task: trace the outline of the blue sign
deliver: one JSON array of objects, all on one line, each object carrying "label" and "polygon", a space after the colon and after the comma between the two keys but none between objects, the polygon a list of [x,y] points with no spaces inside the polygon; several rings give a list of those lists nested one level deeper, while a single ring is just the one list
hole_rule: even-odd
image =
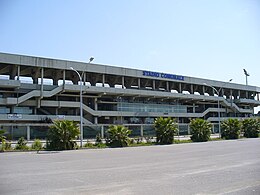
[{"label": "blue sign", "polygon": [[147,71],[143,71],[143,75],[146,76],[155,77],[159,77],[169,79],[180,80],[184,80],[184,76],[171,74],[160,73],[156,72]]}]

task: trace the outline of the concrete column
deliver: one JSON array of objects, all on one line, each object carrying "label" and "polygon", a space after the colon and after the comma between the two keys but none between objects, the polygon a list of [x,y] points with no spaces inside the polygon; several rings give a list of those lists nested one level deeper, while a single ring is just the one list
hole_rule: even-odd
[{"label": "concrete column", "polygon": [[102,87],[104,87],[105,81],[105,74],[103,74],[102,77]]},{"label": "concrete column", "polygon": [[101,138],[104,139],[104,126],[102,124],[101,129]]},{"label": "concrete column", "polygon": [[240,100],[241,93],[240,95],[240,90],[238,90],[238,96]]},{"label": "concrete column", "polygon": [[153,81],[153,89],[154,91],[156,87],[155,83],[156,84],[154,79]]},{"label": "concrete column", "polygon": [[30,139],[30,126],[29,125],[25,127],[27,127],[27,141],[31,140]]},{"label": "concrete column", "polygon": [[191,94],[194,94],[194,87],[192,83],[191,86]]},{"label": "concrete column", "polygon": [[179,93],[182,93],[182,86],[180,82],[179,85]]},{"label": "concrete column", "polygon": [[202,87],[203,93],[204,96],[205,94],[205,86]]},{"label": "concrete column", "polygon": [[171,91],[169,89],[169,81],[166,81],[166,91],[169,91],[167,92]]},{"label": "concrete column", "polygon": [[260,94],[258,92],[257,94],[257,99],[259,102],[259,96]]},{"label": "concrete column", "polygon": [[122,76],[122,87],[123,89],[125,85],[124,82],[124,76]]},{"label": "concrete column", "polygon": [[97,98],[94,98],[94,108],[96,112],[98,109]]},{"label": "concrete column", "polygon": [[17,80],[20,80],[20,65],[18,65],[17,68]]},{"label": "concrete column", "polygon": [[66,72],[65,74],[65,72],[67,71],[63,70],[63,85],[65,85]]},{"label": "concrete column", "polygon": [[140,90],[141,86],[141,80],[142,79],[138,78],[138,87]]},{"label": "concrete column", "polygon": [[44,72],[44,68],[41,68],[41,99],[43,95],[42,96],[43,92],[43,82]]},{"label": "concrete column", "polygon": [[96,115],[94,118],[94,124],[98,124],[98,117]]},{"label": "concrete column", "polygon": [[193,113],[195,113],[195,104],[193,102]]},{"label": "concrete column", "polygon": [[140,134],[142,138],[143,136],[143,131],[144,127],[145,126],[141,125],[141,129]]}]

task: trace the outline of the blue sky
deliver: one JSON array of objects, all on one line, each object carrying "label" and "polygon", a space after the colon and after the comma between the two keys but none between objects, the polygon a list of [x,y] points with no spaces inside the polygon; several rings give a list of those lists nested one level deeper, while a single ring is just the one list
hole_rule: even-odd
[{"label": "blue sky", "polygon": [[120,0],[0,0],[0,52],[13,53],[87,62],[90,56],[95,56],[94,63],[106,64],[118,66],[148,70],[226,81],[232,78],[235,83],[245,84],[245,78],[242,68],[247,69],[250,74],[249,85],[260,86],[260,1],[254,0]]}]

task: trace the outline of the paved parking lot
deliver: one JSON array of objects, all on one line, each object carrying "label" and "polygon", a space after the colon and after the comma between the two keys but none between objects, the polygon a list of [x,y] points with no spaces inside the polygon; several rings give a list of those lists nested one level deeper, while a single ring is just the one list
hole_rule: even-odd
[{"label": "paved parking lot", "polygon": [[260,139],[241,139],[243,140],[219,141],[204,143],[196,143],[160,146],[139,147],[129,148],[103,149],[54,152],[42,152],[38,154],[35,152],[20,152],[0,153],[0,160],[1,169],[0,174],[0,194],[125,194],[217,194],[260,194]]}]

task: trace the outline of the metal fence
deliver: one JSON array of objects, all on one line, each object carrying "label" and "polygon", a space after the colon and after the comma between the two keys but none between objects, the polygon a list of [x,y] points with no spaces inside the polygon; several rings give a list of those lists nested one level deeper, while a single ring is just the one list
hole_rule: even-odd
[{"label": "metal fence", "polygon": [[[46,124],[0,124],[0,129],[2,129],[6,131],[5,136],[6,136],[8,140],[17,140],[21,137],[23,137],[27,139],[28,140],[40,139],[42,140],[46,139],[47,133],[50,125]],[[151,124],[124,124],[122,125],[128,128],[133,132],[130,135],[130,137],[155,137],[156,135],[154,126]],[[101,136],[101,138],[105,138],[107,134],[107,129],[108,129],[110,125],[108,124],[104,124],[100,125],[84,125],[83,132],[83,139],[95,139],[97,135]],[[178,135],[190,135],[190,129],[189,124],[178,124],[179,130]],[[212,134],[219,133],[218,124],[212,124]]]}]

